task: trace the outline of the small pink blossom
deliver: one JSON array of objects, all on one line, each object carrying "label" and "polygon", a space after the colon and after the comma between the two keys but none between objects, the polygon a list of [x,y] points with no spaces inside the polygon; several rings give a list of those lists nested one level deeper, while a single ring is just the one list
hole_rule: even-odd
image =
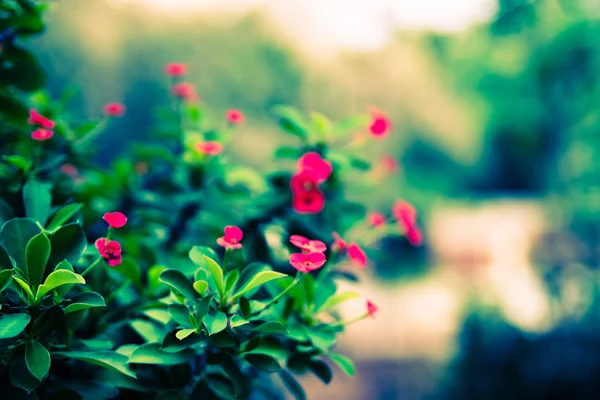
[{"label": "small pink blossom", "polygon": [[34,130],[31,134],[32,139],[36,140],[37,141],[45,141],[53,137],[53,131],[46,129],[41,128]]},{"label": "small pink blossom", "polygon": [[366,305],[367,311],[367,315],[370,317],[374,318],[376,313],[380,310],[379,309],[372,301],[368,300],[367,301]]},{"label": "small pink blossom", "polygon": [[299,191],[293,193],[292,207],[297,213],[304,214],[314,214],[318,213],[324,209],[325,203],[325,197],[323,193],[318,189],[314,189],[307,191]]},{"label": "small pink blossom", "polygon": [[423,243],[423,236],[420,228],[416,225],[413,225],[406,230],[406,237],[410,244],[414,246],[421,246]]},{"label": "small pink blossom", "polygon": [[290,186],[293,193],[308,191],[316,190],[319,185],[319,176],[315,171],[311,170],[304,170],[295,174],[292,178],[290,182]]},{"label": "small pink blossom", "polygon": [[333,235],[334,241],[332,245],[332,251],[336,252],[337,253],[346,251],[348,247],[348,243],[336,232],[333,232],[332,237]]},{"label": "small pink blossom", "polygon": [[125,107],[123,104],[119,103],[109,103],[104,106],[103,110],[104,114],[110,117],[120,117],[124,115],[125,113]]},{"label": "small pink blossom", "polygon": [[416,209],[409,203],[403,200],[397,200],[394,204],[392,208],[392,214],[397,220],[403,224],[407,225],[411,225],[415,223],[417,214]]},{"label": "small pink blossom", "polygon": [[190,100],[196,97],[195,87],[191,83],[181,82],[173,85],[171,89],[174,96],[184,100]]},{"label": "small pink blossom", "polygon": [[292,235],[290,238],[290,242],[295,246],[303,250],[304,253],[321,253],[326,251],[326,246],[323,242],[316,240],[310,240],[305,237],[298,235]]},{"label": "small pink blossom", "polygon": [[72,178],[77,178],[81,177],[77,169],[74,165],[68,163],[61,165],[61,166],[59,170],[64,174]]},{"label": "small pink blossom", "polygon": [[356,243],[351,243],[348,247],[347,252],[348,256],[353,264],[359,268],[365,268],[367,264],[368,260],[366,254],[363,249],[359,247]]},{"label": "small pink blossom", "polygon": [[242,244],[240,242],[243,238],[243,232],[239,227],[235,226],[226,226],[224,230],[224,236],[217,239],[217,243],[227,249],[238,249],[242,248]]},{"label": "small pink blossom", "polygon": [[55,125],[55,122],[46,117],[42,116],[36,109],[29,109],[29,117],[27,122],[32,125],[36,125],[42,128],[49,129],[54,129]]},{"label": "small pink blossom", "polygon": [[240,111],[236,109],[231,109],[226,112],[226,117],[228,121],[232,124],[237,125],[241,124],[244,122],[245,118],[244,114]]},{"label": "small pink blossom", "polygon": [[321,268],[326,262],[326,258],[324,254],[318,252],[316,253],[295,253],[291,255],[289,259],[292,266],[296,269],[301,272],[307,273],[314,270]]},{"label": "small pink blossom", "polygon": [[389,174],[390,174],[394,173],[399,170],[400,166],[399,162],[395,158],[390,155],[385,155],[380,158],[380,163],[385,171]]},{"label": "small pink blossom", "polygon": [[332,166],[330,162],[322,158],[318,153],[314,152],[309,152],[300,157],[297,163],[297,168],[300,172],[308,170],[312,171],[316,177],[319,184],[326,181],[332,172]]},{"label": "small pink blossom", "polygon": [[181,63],[167,63],[165,66],[165,73],[169,76],[175,77],[179,77],[184,75],[187,74],[187,64]]},{"label": "small pink blossom", "polygon": [[386,218],[383,214],[376,212],[370,212],[367,217],[369,224],[374,227],[378,227],[384,225],[386,222]]},{"label": "small pink blossom", "polygon": [[206,155],[216,155],[220,154],[223,150],[223,146],[218,142],[214,141],[210,141],[206,142],[199,142],[194,145],[194,148],[200,153]]},{"label": "small pink blossom", "polygon": [[99,253],[107,262],[109,266],[114,267],[120,265],[122,261],[122,252],[120,243],[116,241],[107,241],[107,239],[103,237],[96,240],[95,245]]},{"label": "small pink blossom", "polygon": [[127,221],[127,217],[122,213],[120,212],[113,212],[111,213],[105,213],[103,217],[103,218],[107,223],[110,227],[117,229],[121,228],[126,225]]},{"label": "small pink blossom", "polygon": [[369,131],[372,137],[376,139],[384,139],[388,135],[392,128],[391,122],[386,115],[382,112],[378,110],[372,110],[372,120],[369,127]]},{"label": "small pink blossom", "polygon": [[147,162],[139,162],[135,164],[135,170],[137,174],[141,176],[146,174],[148,172],[149,168],[149,166]]}]

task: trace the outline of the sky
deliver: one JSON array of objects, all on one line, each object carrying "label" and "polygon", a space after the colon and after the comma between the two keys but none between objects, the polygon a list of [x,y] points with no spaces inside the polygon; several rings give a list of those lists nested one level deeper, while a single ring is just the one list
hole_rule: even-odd
[{"label": "sky", "polygon": [[495,12],[495,0],[489,0],[109,0],[116,5],[127,3],[141,3],[147,6],[174,13],[195,10],[212,10],[242,12],[258,8],[263,10],[285,29],[287,34],[292,35],[307,47],[328,50],[332,48],[363,50],[375,50],[385,45],[391,38],[394,30],[398,27],[412,29],[424,29],[440,31],[459,31],[473,24],[489,19]]}]

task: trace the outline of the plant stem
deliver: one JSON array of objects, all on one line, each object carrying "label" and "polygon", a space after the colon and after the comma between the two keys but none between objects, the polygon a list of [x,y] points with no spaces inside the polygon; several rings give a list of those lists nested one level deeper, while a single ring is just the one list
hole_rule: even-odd
[{"label": "plant stem", "polygon": [[300,283],[302,279],[305,275],[305,273],[299,272],[298,272],[293,282],[275,297],[269,302],[266,304],[264,308],[256,312],[251,314],[250,316],[258,315],[266,310],[271,306],[275,304],[288,292],[295,286],[299,283]]},{"label": "plant stem", "polygon": [[360,315],[357,317],[343,321],[339,321],[336,323],[330,325],[330,327],[344,326],[349,325],[356,322],[360,321],[368,317],[368,313],[367,313]]},{"label": "plant stem", "polygon": [[86,275],[88,273],[95,267],[103,260],[103,257],[99,256],[93,263],[80,274],[82,277]]},{"label": "plant stem", "polygon": [[225,251],[225,252],[222,269],[226,273],[228,272],[227,269],[228,262],[230,257],[230,253],[233,251],[231,249],[227,248]]}]

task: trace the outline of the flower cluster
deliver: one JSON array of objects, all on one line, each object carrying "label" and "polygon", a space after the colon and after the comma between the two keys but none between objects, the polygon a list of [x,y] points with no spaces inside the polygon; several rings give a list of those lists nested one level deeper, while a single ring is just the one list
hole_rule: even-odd
[{"label": "flower cluster", "polygon": [[48,118],[42,115],[35,109],[29,109],[29,117],[27,121],[30,124],[35,126],[37,128],[31,133],[31,137],[35,140],[40,141],[44,141],[52,138],[54,133],[53,130],[55,127],[55,122]]},{"label": "flower cluster", "polygon": [[320,212],[325,207],[325,196],[319,188],[320,185],[326,181],[332,172],[332,166],[330,162],[323,159],[317,152],[310,152],[303,155],[297,162],[297,173],[291,178],[291,188],[293,196],[293,200],[292,205],[294,210],[299,213],[312,214]]},{"label": "flower cluster", "polygon": [[290,242],[295,246],[301,249],[302,253],[295,253],[291,255],[289,259],[292,266],[299,271],[305,273],[321,268],[326,263],[326,258],[324,253],[327,249],[325,244],[321,241],[311,240],[299,235],[292,235],[290,238]]},{"label": "flower cluster", "polygon": [[398,200],[394,205],[392,211],[394,218],[398,221],[405,232],[408,241],[414,246],[420,246],[423,241],[422,233],[420,228],[417,223],[417,213],[415,208],[409,203],[403,200]]},{"label": "flower cluster", "polygon": [[111,229],[119,229],[126,225],[127,219],[125,215],[119,212],[114,212],[112,213],[105,213],[103,218],[109,226],[109,232],[107,237],[103,237],[96,240],[95,245],[101,257],[105,259],[109,266],[115,267],[121,264],[122,260],[122,252],[121,245],[119,242],[109,239]]}]

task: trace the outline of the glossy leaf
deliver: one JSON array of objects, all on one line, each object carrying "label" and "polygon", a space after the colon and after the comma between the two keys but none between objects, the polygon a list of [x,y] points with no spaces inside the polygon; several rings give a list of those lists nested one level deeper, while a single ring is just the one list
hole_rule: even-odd
[{"label": "glossy leaf", "polygon": [[52,354],[54,354],[93,364],[121,373],[132,378],[136,378],[135,373],[131,370],[127,364],[128,360],[128,356],[112,351],[96,351],[92,352],[76,351],[67,351],[65,352],[57,352]]},{"label": "glossy leaf", "polygon": [[348,292],[337,293],[327,299],[323,304],[316,312],[320,312],[328,310],[346,301],[362,297],[358,293],[354,292],[346,291]]},{"label": "glossy leaf", "polygon": [[328,384],[331,382],[333,375],[330,367],[324,362],[320,360],[313,360],[308,366],[309,370],[310,370],[326,384]]},{"label": "glossy leaf", "polygon": [[280,371],[281,367],[278,361],[274,358],[267,355],[261,354],[246,354],[242,357],[255,368],[265,371],[270,372],[275,372]]},{"label": "glossy leaf", "polygon": [[249,323],[249,321],[243,318],[238,315],[235,315],[231,317],[230,322],[230,326],[233,328],[244,325]]},{"label": "glossy leaf", "polygon": [[189,329],[184,329],[180,330],[176,333],[176,337],[180,340],[182,340],[186,338],[197,331],[196,330],[195,328],[187,328]]},{"label": "glossy leaf", "polygon": [[15,274],[13,274],[13,281],[17,283],[17,284],[23,291],[27,297],[27,302],[32,303],[36,300],[31,289],[29,285]]},{"label": "glossy leaf", "polygon": [[178,304],[173,304],[168,306],[168,311],[174,321],[180,325],[184,327],[191,328],[190,320],[189,316],[190,314],[189,310],[186,306]]},{"label": "glossy leaf", "polygon": [[218,291],[221,296],[225,295],[224,294],[224,289],[223,272],[220,266],[212,259],[206,256],[203,256],[206,267],[210,273],[212,278],[213,278]]},{"label": "glossy leaf", "polygon": [[41,231],[38,225],[32,219],[24,218],[16,218],[6,222],[0,231],[0,240],[5,250],[15,261],[18,268],[25,272],[26,268],[26,259],[25,255],[28,242],[35,236],[39,234]]},{"label": "glossy leaf", "polygon": [[198,295],[189,279],[184,275],[181,271],[173,269],[168,269],[161,272],[160,276],[160,280],[192,302],[196,302]]},{"label": "glossy leaf", "polygon": [[124,256],[121,264],[114,270],[136,285],[140,284],[141,277],[141,273],[140,268],[137,262],[132,257]]},{"label": "glossy leaf", "polygon": [[82,227],[77,223],[65,225],[54,232],[50,238],[51,246],[51,252],[49,260],[47,264],[46,273],[47,274],[54,270],[58,264],[65,260],[72,264],[76,263],[85,251],[87,246],[87,239]]},{"label": "glossy leaf", "polygon": [[140,319],[136,319],[129,322],[129,325],[147,342],[154,343],[154,342],[158,343],[162,341],[166,332],[165,333],[164,329],[153,322]]},{"label": "glossy leaf", "polygon": [[38,301],[46,294],[52,290],[60,286],[66,285],[79,284],[85,284],[85,279],[81,276],[69,270],[65,269],[60,269],[51,273],[46,279],[43,284],[39,286],[38,291],[36,295],[36,301]]},{"label": "glossy leaf", "polygon": [[343,371],[348,375],[353,376],[355,373],[355,366],[352,360],[349,358],[340,354],[332,353],[327,354],[331,360]]},{"label": "glossy leaf", "polygon": [[129,363],[147,364],[166,365],[175,365],[188,362],[195,357],[195,351],[189,349],[185,349],[179,352],[168,352],[161,349],[159,343],[148,343],[137,347],[133,352],[129,359]]},{"label": "glossy leaf", "polygon": [[59,228],[66,223],[82,209],[84,204],[82,203],[72,203],[64,206],[58,209],[50,219],[45,229],[52,232]]},{"label": "glossy leaf", "polygon": [[64,309],[64,313],[67,314],[86,309],[97,307],[101,307],[105,306],[104,298],[99,294],[95,292],[84,292],[78,294],[71,299],[71,303]]},{"label": "glossy leaf", "polygon": [[0,292],[1,293],[9,287],[12,282],[12,278],[14,270],[12,269],[8,269],[4,270],[0,270]]},{"label": "glossy leaf", "polygon": [[41,381],[32,375],[27,366],[24,358],[17,358],[12,364],[10,370],[10,381],[13,386],[20,388],[24,390],[28,393],[32,392],[41,385]]},{"label": "glossy leaf", "polygon": [[228,273],[225,280],[225,287],[224,289],[226,294],[230,293],[233,289],[240,275],[239,271],[237,270],[233,270]]},{"label": "glossy leaf", "polygon": [[50,213],[52,197],[51,196],[51,192],[52,184],[42,182],[35,180],[28,180],[23,187],[23,200],[27,217],[31,218],[32,220],[37,221],[43,226],[46,222]]},{"label": "glossy leaf", "polygon": [[286,334],[289,332],[288,331],[282,323],[275,321],[271,321],[263,324],[255,328],[254,329],[255,332],[267,333],[276,334]]},{"label": "glossy leaf", "polygon": [[222,331],[227,328],[227,316],[222,312],[217,312],[215,313],[209,313],[204,316],[203,321],[204,325],[208,331],[210,336]]},{"label": "glossy leaf", "polygon": [[0,245],[0,270],[7,269],[12,269],[13,265],[8,254],[2,245]]},{"label": "glossy leaf", "polygon": [[44,346],[35,340],[27,342],[25,353],[25,357],[26,365],[32,375],[40,381],[44,378],[49,371],[51,362],[50,354]]},{"label": "glossy leaf", "polygon": [[203,295],[206,291],[207,290],[209,285],[207,281],[201,280],[197,280],[199,281],[194,282],[193,286],[194,288],[198,293],[198,294]]},{"label": "glossy leaf", "polygon": [[218,263],[220,262],[219,258],[216,252],[212,249],[208,247],[204,246],[195,246],[190,250],[189,255],[190,259],[197,265],[202,267],[205,266],[204,255],[214,260]]},{"label": "glossy leaf", "polygon": [[4,155],[3,157],[2,155],[2,160],[7,163],[24,172],[28,172],[31,167],[32,163],[32,162],[23,157],[19,155]]},{"label": "glossy leaf", "polygon": [[287,275],[273,271],[263,271],[254,276],[249,282],[236,293],[232,298],[234,300],[238,298],[248,292],[264,284],[273,280],[282,278],[287,277]]},{"label": "glossy leaf", "polygon": [[31,319],[30,315],[22,313],[20,314],[9,314],[0,316],[0,339],[9,339],[18,336],[27,326]]},{"label": "glossy leaf", "polygon": [[26,249],[26,263],[29,286],[35,291],[42,281],[48,259],[50,255],[50,241],[44,233],[42,232],[32,238],[28,243]]}]

